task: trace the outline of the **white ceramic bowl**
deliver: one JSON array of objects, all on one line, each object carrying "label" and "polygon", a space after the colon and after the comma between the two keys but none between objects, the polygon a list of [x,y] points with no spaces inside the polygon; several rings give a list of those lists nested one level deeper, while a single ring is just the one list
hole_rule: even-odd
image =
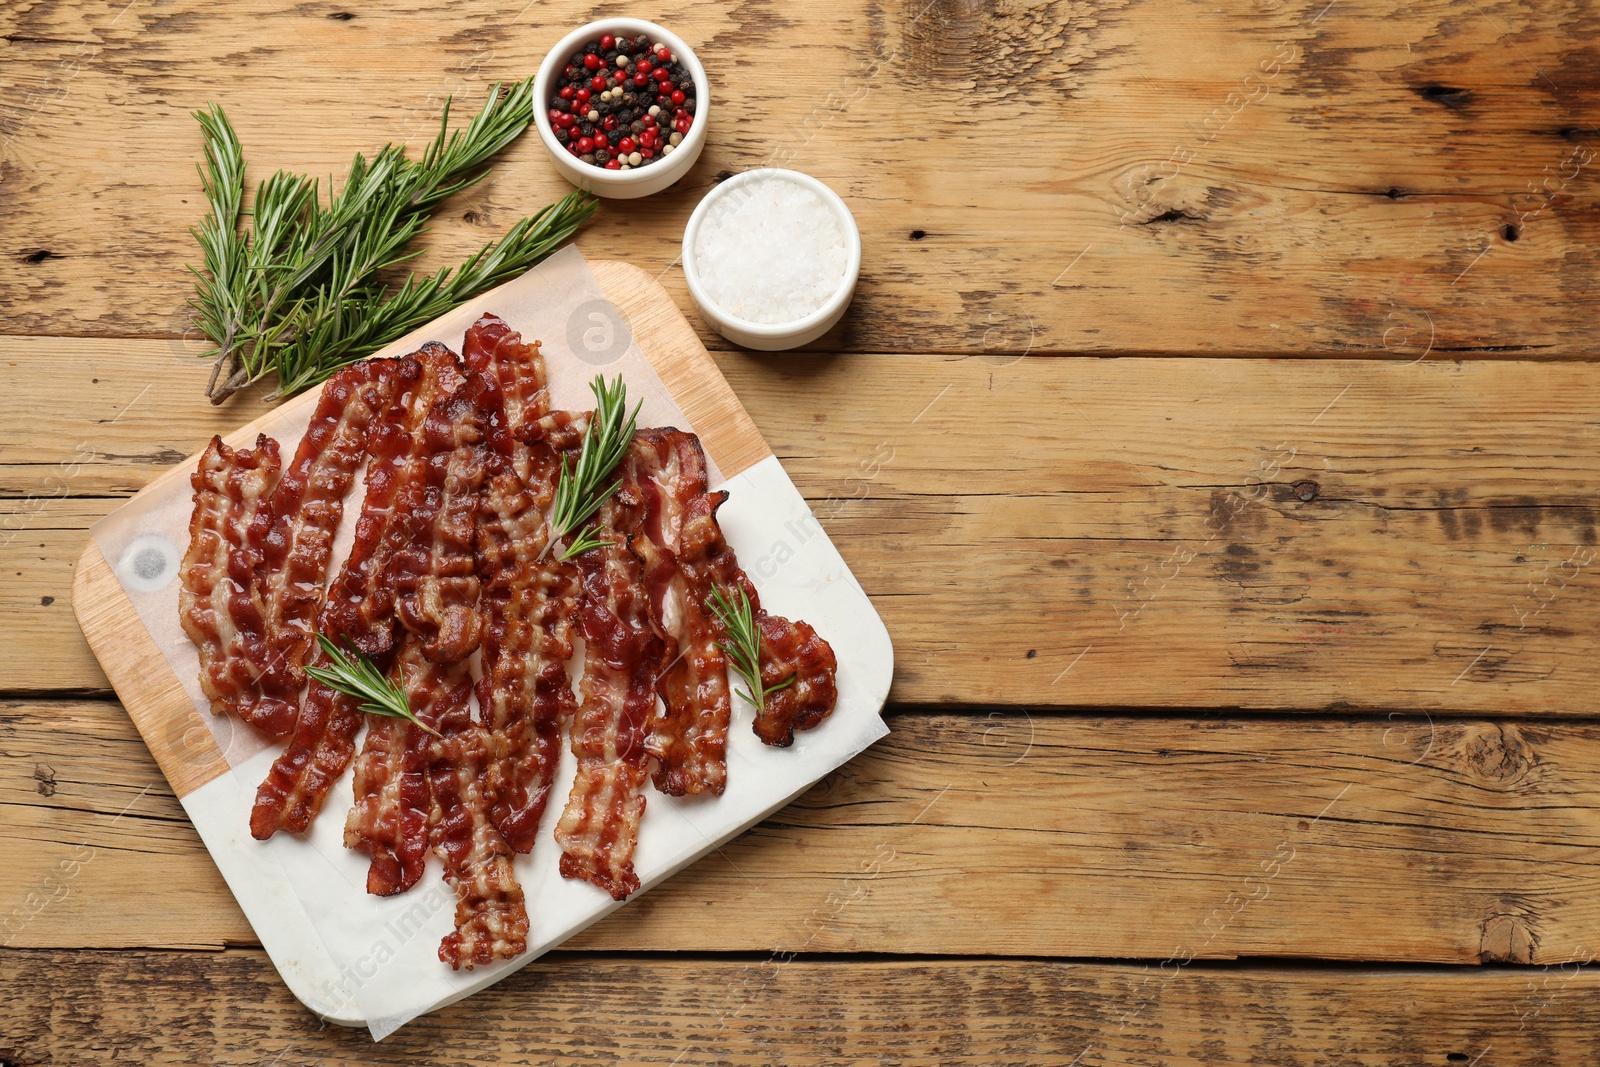
[{"label": "white ceramic bowl", "polygon": [[[580,27],[561,40],[547,55],[537,71],[534,84],[535,118],[540,137],[557,169],[577,187],[602,197],[625,199],[643,197],[665,189],[682,177],[696,162],[706,142],[710,103],[709,83],[703,67],[691,48],[674,34],[654,23],[639,19],[618,17],[599,20]],[[654,42],[666,44],[691,75],[695,89],[696,110],[688,133],[672,153],[652,164],[624,171],[613,171],[585,163],[573,156],[556,138],[549,119],[549,101],[571,56],[604,33],[647,36]]]},{"label": "white ceramic bowl", "polygon": [[[829,186],[807,174],[780,168],[760,168],[746,171],[720,183],[705,196],[690,217],[683,237],[682,262],[688,286],[703,318],[723,337],[745,347],[766,351],[787,350],[807,343],[827,332],[842,318],[852,299],[859,274],[862,250],[859,229],[847,205]],[[840,287],[823,306],[803,318],[782,324],[755,323],[735,316],[719,308],[704,287],[697,267],[694,249],[700,228],[710,208],[719,200],[764,177],[780,177],[815,191],[835,213],[845,234],[847,261]]]}]

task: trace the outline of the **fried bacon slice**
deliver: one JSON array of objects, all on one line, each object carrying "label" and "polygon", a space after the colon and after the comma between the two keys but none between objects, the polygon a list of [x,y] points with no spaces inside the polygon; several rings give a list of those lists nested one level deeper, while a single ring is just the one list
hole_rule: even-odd
[{"label": "fried bacon slice", "polygon": [[653,777],[656,788],[667,795],[722,794],[726,784],[726,744],[732,708],[726,657],[718,643],[726,640],[708,604],[719,573],[709,562],[732,558],[714,516],[727,493],[708,493],[706,458],[696,435],[673,429],[640,431],[632,449],[646,505],[641,534],[630,539],[629,546],[640,560],[654,625],[672,641],[670,661],[656,683],[662,702],[651,719],[645,747],[657,762]]},{"label": "fried bacon slice", "polygon": [[293,728],[294,708],[281,705],[259,710],[255,705],[259,665],[268,659],[260,637],[263,632],[262,610],[256,594],[254,578],[262,557],[260,546],[249,536],[268,503],[282,463],[277,442],[261,434],[253,449],[235,451],[214,436],[190,479],[195,495],[190,524],[190,543],[183,561],[179,603],[181,624],[199,652],[201,687],[216,714],[231,711],[269,734],[282,737]]},{"label": "fried bacon slice", "polygon": [[[473,683],[465,664],[440,665],[423,656],[414,663],[421,684],[432,688],[440,695],[431,706],[440,736],[431,739],[427,776],[432,798],[432,848],[443,862],[445,879],[456,891],[455,929],[440,944],[439,958],[457,970],[517,956],[526,951],[529,922],[523,891],[514,875],[512,850],[490,821],[488,798],[483,791],[484,767],[491,761],[488,730],[471,719],[469,701]],[[415,637],[407,637],[407,647],[414,647]]]},{"label": "fried bacon slice", "polygon": [[[312,678],[300,709],[295,735],[286,749],[274,762],[257,793],[250,819],[251,836],[264,841],[280,830],[296,833],[304,833],[319,813],[330,790],[349,765],[364,717],[356,700]],[[321,665],[324,658],[319,648],[313,651],[312,666]]]},{"label": "fried bacon slice", "polygon": [[774,686],[791,677],[795,680],[785,688],[768,694],[764,706],[754,720],[753,731],[767,746],[786,747],[792,743],[795,731],[814,728],[833,712],[837,697],[837,660],[831,647],[807,622],[774,616],[756,606],[755,620],[761,634],[760,666],[763,686]]},{"label": "fried bacon slice", "polygon": [[497,316],[485,314],[466,332],[462,355],[470,370],[483,374],[492,391],[485,401],[486,410],[503,413],[500,424],[511,439],[527,442],[537,433],[537,423],[550,411],[545,368],[538,342],[525,343],[519,334]]},{"label": "fried bacon slice", "polygon": [[[767,694],[763,707],[757,712],[751,728],[758,738],[768,746],[785,747],[792,745],[795,731],[816,727],[833,712],[837,699],[837,661],[831,646],[805,621],[793,621],[771,614],[761,606],[757,592],[717,530],[714,544],[704,552],[704,567],[724,591],[742,587],[751,605],[755,623],[761,635],[760,664],[762,687],[772,687],[793,679],[785,688]],[[707,524],[696,537],[712,537],[709,527],[715,525],[714,514],[703,517]],[[726,643],[729,639],[719,620],[713,620],[720,641]]]},{"label": "fried bacon slice", "polygon": [[[364,500],[357,520],[354,546],[335,579],[318,618],[318,630],[337,640],[348,640],[386,662],[393,641],[394,615],[381,604],[360,599],[368,587],[388,592],[387,583],[374,580],[401,535],[393,529],[397,496],[422,469],[415,456],[427,458],[421,430],[427,414],[447,387],[453,389],[462,379],[453,354],[443,346],[429,345],[414,355],[390,361],[385,374],[389,384],[386,407],[370,426]],[[303,834],[319,812],[331,788],[349,764],[364,716],[354,702],[314,680],[307,690],[293,738],[259,788],[251,816],[252,836],[264,840],[280,829]],[[381,729],[377,738],[369,731],[369,745],[389,744]]]},{"label": "fried bacon slice", "polygon": [[343,514],[344,499],[366,455],[371,422],[388,402],[396,360],[368,360],[350,366],[327,380],[304,435],[271,496],[270,507],[258,515],[252,538],[262,545],[262,558],[254,579],[263,625],[256,644],[267,653],[267,661],[258,664],[258,691],[249,714],[273,721],[298,714],[305,660],[312,647],[312,621],[322,603],[330,553]]},{"label": "fried bacon slice", "polygon": [[655,681],[666,659],[666,644],[653,625],[639,560],[627,548],[628,539],[638,533],[645,506],[632,451],[619,467],[621,486],[597,512],[599,535],[606,543],[577,556],[583,588],[578,611],[579,626],[586,643],[578,712],[572,728],[571,745],[578,762],[575,781],[554,835],[561,846],[560,871],[564,877],[588,880],[621,901],[640,886],[632,861],[644,808],[649,758],[644,739],[655,704]]},{"label": "fried bacon slice", "polygon": [[[371,857],[366,891],[380,897],[411,889],[424,872],[434,812],[434,802],[428,774],[432,760],[432,735],[405,719],[371,715],[365,742],[355,761],[354,787],[355,801],[347,817],[344,845]],[[458,703],[464,705],[470,694],[470,679],[463,668],[444,675],[423,653],[416,637],[402,637],[388,676],[397,681],[403,678],[410,710],[422,722],[435,730],[440,719]]]},{"label": "fried bacon slice", "polygon": [[376,656],[391,650],[395,643],[394,592],[387,579],[388,563],[410,532],[396,520],[396,508],[427,475],[430,457],[423,423],[436,402],[452,393],[465,379],[454,353],[444,346],[430,342],[415,354],[399,360],[392,397],[369,442],[370,463],[366,480],[366,495],[356,527],[355,543],[341,571],[328,590],[323,613],[324,632],[340,635],[366,654]]},{"label": "fried bacon slice", "polygon": [[532,850],[559,756],[560,730],[576,710],[564,663],[573,655],[573,617],[578,591],[577,569],[546,552],[551,536],[546,517],[559,475],[559,463],[553,443],[572,444],[577,436],[564,431],[573,418],[568,412],[549,417],[544,366],[537,345],[527,345],[500,320],[486,315],[467,333],[464,351],[468,364],[493,384],[484,402],[490,408],[488,473],[478,520],[476,559],[481,584],[482,676],[477,690],[490,756],[482,766],[479,787],[491,801],[489,815],[496,829],[517,853]]},{"label": "fried bacon slice", "polygon": [[396,614],[406,629],[422,639],[423,652],[438,664],[456,664],[477,649],[482,631],[477,606],[479,587],[474,550],[480,491],[486,474],[485,413],[480,403],[488,386],[484,375],[472,372],[464,384],[431,406],[422,429],[428,457],[423,474],[397,502],[396,528],[400,543],[387,564],[388,582],[394,592]]},{"label": "fried bacon slice", "polygon": [[482,787],[491,799],[490,818],[514,851],[527,853],[533,846],[559,756],[560,728],[577,710],[565,665],[573,653],[573,618],[579,587],[576,567],[545,553],[551,536],[545,515],[552,501],[559,472],[555,452],[541,442],[530,446],[515,442],[510,455],[494,453],[480,517],[476,558],[482,582],[480,609],[483,617],[482,676],[477,693],[491,748]]}]

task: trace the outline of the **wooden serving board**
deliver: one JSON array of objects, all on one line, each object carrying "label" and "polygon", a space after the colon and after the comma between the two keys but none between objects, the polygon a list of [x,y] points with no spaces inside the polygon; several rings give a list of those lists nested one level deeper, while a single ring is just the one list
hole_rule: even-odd
[{"label": "wooden serving board", "polygon": [[[192,646],[176,627],[177,569],[190,501],[191,458],[161,476],[96,528],[78,564],[73,590],[74,611],[94,653],[280,973],[301,1001],[332,1022],[367,1025],[380,1038],[416,1016],[471,994],[524,965],[620,905],[594,886],[560,877],[551,830],[562,804],[550,804],[533,852],[514,861],[534,918],[526,955],[469,972],[451,972],[433,954],[439,937],[451,927],[452,894],[431,874],[409,893],[379,899],[364,894],[365,860],[341,845],[348,784],[335,785],[328,809],[305,835],[256,842],[246,832],[253,795],[277,749],[252,730],[212,716],[194,678]],[[879,715],[892,675],[893,647],[872,606],[672,299],[645,271],[620,263],[586,264],[571,250],[388,346],[379,355],[404,354],[433,339],[455,347],[478,314],[494,310],[528,338],[542,341],[555,404],[580,403],[592,375],[620,373],[643,404],[640,425],[681,425],[698,433],[712,467],[712,484],[731,494],[719,514],[724,532],[768,606],[811,623],[835,645],[840,696],[833,717],[780,751],[761,745],[748,728],[748,709],[736,703],[728,742],[728,791],[716,798],[674,798],[648,792],[635,863],[642,893],[769,814],[887,732]],[[224,437],[231,446],[246,446],[267,432],[291,455],[319,393],[314,389]],[[552,783],[552,793],[565,798],[574,768],[568,752]],[[146,575],[136,563],[149,545],[159,545],[163,566]]]}]

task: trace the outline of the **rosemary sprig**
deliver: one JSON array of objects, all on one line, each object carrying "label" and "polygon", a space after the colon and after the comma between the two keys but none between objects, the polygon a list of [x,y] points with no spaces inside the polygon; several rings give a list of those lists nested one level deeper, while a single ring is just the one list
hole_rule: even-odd
[{"label": "rosemary sprig", "polygon": [[[192,231],[204,257],[194,300],[199,325],[216,346],[206,354],[216,360],[206,392],[218,404],[243,386],[275,373],[281,397],[298,392],[479,293],[527,270],[569,238],[594,212],[597,200],[577,191],[514,225],[501,240],[487,244],[461,265],[420,278],[412,273],[395,289],[379,276],[422,253],[410,247],[443,200],[484,178],[490,159],[524,131],[534,117],[532,79],[504,91],[496,83],[482,110],[464,129],[448,132],[448,102],[437,135],[418,160],[408,159],[403,146],[388,144],[369,159],[357,153],[342,186],[323,205],[316,180],[280,171],[261,183],[248,212],[241,207],[245,162],[236,133],[217,104],[195,114],[204,132],[206,160],[200,171],[211,213]],[[250,232],[239,230],[242,216],[250,216]]]},{"label": "rosemary sprig", "polygon": [[719,647],[746,681],[750,689],[735,691],[759,711],[763,710],[766,696],[786,688],[797,680],[798,673],[792,674],[785,680],[769,687],[762,686],[760,664],[760,632],[755,623],[752,606],[742,587],[736,585],[737,604],[731,602],[719,587],[713,586],[710,607],[730,637],[731,643],[717,642]]},{"label": "rosemary sprig", "polygon": [[564,455],[550,522],[557,538],[568,541],[557,557],[564,562],[585,551],[606,544],[593,525],[585,525],[603,503],[620,485],[620,480],[607,482],[633,438],[641,402],[624,418],[626,407],[626,387],[620,374],[608,385],[603,376],[596,376],[590,383],[596,398],[596,408],[586,428],[577,462],[570,469]]},{"label": "rosemary sprig", "polygon": [[438,737],[437,731],[420,720],[411,710],[405,690],[404,668],[400,667],[400,679],[398,684],[385,677],[370,658],[352,647],[342,648],[323,633],[315,636],[331,667],[305,667],[306,674],[341,693],[357,699],[361,710],[371,714],[404,719]]}]

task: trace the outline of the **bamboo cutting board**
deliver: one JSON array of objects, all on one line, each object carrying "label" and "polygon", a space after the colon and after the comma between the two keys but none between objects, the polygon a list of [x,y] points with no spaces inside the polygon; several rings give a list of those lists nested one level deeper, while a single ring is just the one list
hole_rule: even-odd
[{"label": "bamboo cutting board", "polygon": [[[342,847],[342,824],[349,797],[348,770],[307,835],[256,842],[246,832],[254,792],[279,748],[248,728],[211,716],[194,680],[193,648],[176,628],[177,559],[190,502],[191,458],[160,477],[96,528],[74,579],[74,609],[88,642],[285,982],[302,1002],[327,1020],[369,1027],[379,1039],[418,1015],[458,1000],[516,970],[619,906],[595,886],[560,878],[550,832],[563,804],[548,806],[535,849],[515,861],[533,922],[527,954],[468,972],[452,972],[434,956],[439,936],[450,929],[454,895],[432,874],[407,893],[379,899],[364,894],[365,859]],[[717,798],[674,798],[648,792],[635,863],[643,892],[760,820],[888,732],[879,716],[892,676],[893,647],[871,604],[670,297],[644,271],[622,263],[585,264],[570,248],[532,271],[394,343],[379,354],[404,354],[433,339],[457,349],[468,324],[492,310],[529,338],[542,341],[555,406],[577,407],[591,375],[621,373],[643,405],[641,426],[681,425],[698,433],[710,462],[711,486],[730,491],[718,518],[766,604],[779,613],[806,619],[835,646],[840,696],[833,717],[780,751],[760,744],[748,728],[748,711],[736,702],[728,741],[728,790]],[[268,432],[290,456],[318,394],[314,389],[226,436],[228,444],[241,446]],[[574,769],[565,751],[551,794],[565,798]],[[152,569],[143,562],[152,550],[165,562]],[[344,554],[336,541],[330,574]]]}]

